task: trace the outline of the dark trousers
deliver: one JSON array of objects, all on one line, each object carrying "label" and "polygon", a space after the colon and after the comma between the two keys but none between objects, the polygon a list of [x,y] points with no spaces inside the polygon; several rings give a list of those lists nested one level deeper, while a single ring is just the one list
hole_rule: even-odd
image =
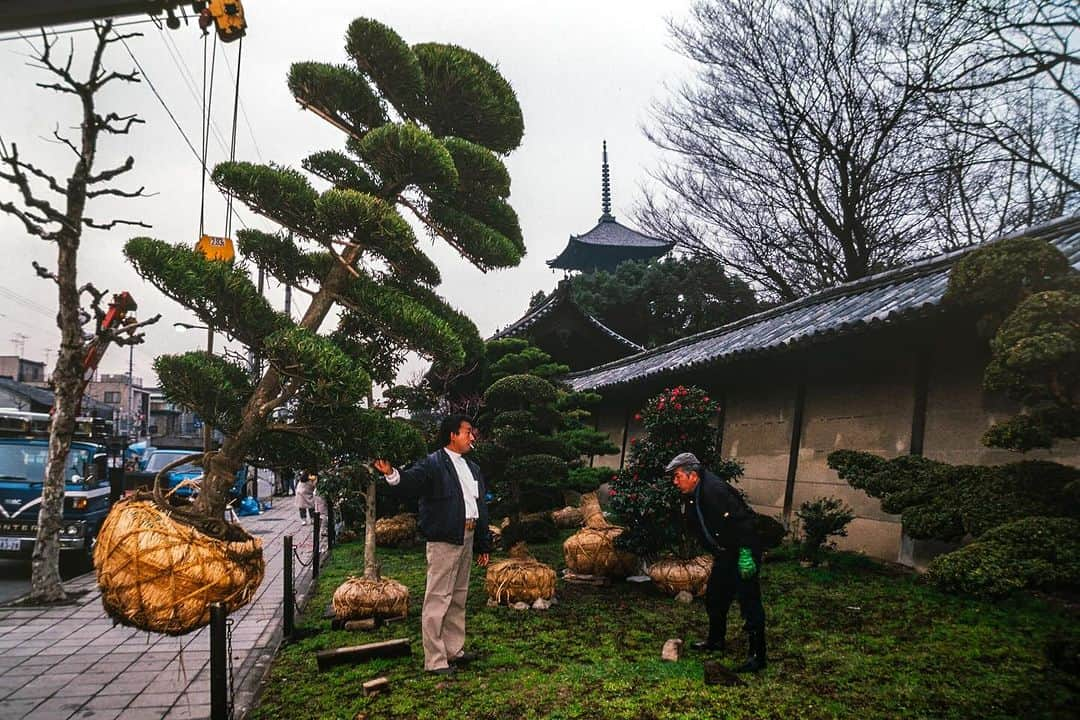
[{"label": "dark trousers", "polygon": [[744,630],[749,633],[764,632],[765,626],[765,615],[762,602],[759,579],[761,563],[760,553],[754,553],[754,559],[759,569],[752,578],[743,580],[738,573],[737,554],[714,555],[714,564],[706,588],[705,603],[710,623],[709,639],[713,641],[722,641],[725,633],[728,611],[733,600],[738,600],[742,617],[744,621]]}]

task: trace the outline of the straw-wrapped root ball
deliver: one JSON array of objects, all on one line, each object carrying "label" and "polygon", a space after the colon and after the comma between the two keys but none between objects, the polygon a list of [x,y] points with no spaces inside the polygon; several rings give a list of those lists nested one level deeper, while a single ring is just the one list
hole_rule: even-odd
[{"label": "straw-wrapped root ball", "polygon": [[568,538],[564,543],[564,557],[567,567],[574,573],[581,575],[591,575],[615,578],[623,578],[635,573],[639,564],[638,558],[630,553],[615,548],[615,539],[623,532],[623,528],[615,527],[606,528],[584,528]]},{"label": "straw-wrapped root ball", "polygon": [[686,591],[697,597],[703,596],[712,569],[713,557],[709,555],[703,555],[686,560],[673,557],[665,557],[649,565],[647,572],[656,587],[666,594],[674,596],[682,591]]},{"label": "straw-wrapped root ball", "polygon": [[381,619],[402,617],[408,613],[409,591],[407,587],[398,581],[388,578],[373,579],[364,577],[350,577],[335,590],[332,600],[332,606],[336,617],[343,621],[373,618]]},{"label": "straw-wrapped root ball", "polygon": [[386,547],[406,545],[414,541],[417,531],[417,520],[414,514],[405,513],[388,518],[377,519],[375,523],[376,545]]},{"label": "straw-wrapped root ball", "polygon": [[522,602],[531,604],[539,599],[548,600],[555,595],[556,573],[552,568],[529,555],[524,543],[519,543],[511,549],[509,559],[493,563],[488,567],[485,582],[485,590],[488,598],[504,605]]},{"label": "straw-wrapped root ball", "polygon": [[94,561],[104,609],[109,616],[120,623],[148,631],[180,636],[209,623],[211,603],[221,602],[229,613],[247,604],[253,597],[263,578],[265,568],[261,542],[238,525],[188,515],[176,508],[158,505],[148,493],[140,493],[115,505],[102,525],[94,552]]}]

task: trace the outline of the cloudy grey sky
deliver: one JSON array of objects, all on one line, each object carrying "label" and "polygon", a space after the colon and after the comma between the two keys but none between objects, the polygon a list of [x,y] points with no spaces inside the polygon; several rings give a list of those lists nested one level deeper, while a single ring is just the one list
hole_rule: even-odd
[{"label": "cloudy grey sky", "polygon": [[[301,159],[315,150],[344,147],[344,135],[295,103],[284,84],[289,64],[302,59],[344,63],[343,35],[349,21],[362,14],[392,26],[410,43],[434,41],[461,44],[497,64],[518,94],[525,118],[525,141],[507,160],[513,180],[512,203],[520,217],[528,253],[519,268],[483,274],[468,265],[444,244],[421,235],[421,245],[443,269],[442,295],[470,316],[485,336],[520,317],[534,292],[553,288],[559,277],[544,265],[562,249],[569,234],[588,231],[600,216],[600,145],[608,140],[615,217],[627,222],[647,171],[659,161],[659,153],[641,134],[652,102],[690,72],[687,62],[670,49],[666,20],[685,16],[690,1],[612,1],[370,0],[366,2],[250,0],[245,5],[250,28],[243,47],[241,95],[247,122],[242,115],[237,140],[237,159],[299,165]],[[100,168],[134,155],[136,169],[123,178],[125,188],[144,187],[155,196],[143,200],[93,200],[88,216],[137,218],[153,224],[153,230],[87,231],[80,252],[79,279],[113,291],[130,290],[140,304],[139,317],[162,312],[164,321],[148,329],[147,343],[134,352],[135,374],[153,382],[152,357],[203,345],[205,333],[177,333],[171,323],[197,320],[138,277],[122,258],[121,246],[133,234],[147,234],[172,242],[197,240],[200,195],[198,163],[146,83],[130,86],[113,85],[100,101],[102,110],[138,114],[147,121],[126,138],[103,137]],[[71,99],[35,87],[47,74],[27,66],[30,44],[18,39],[0,43],[0,135],[6,143],[16,142],[23,157],[65,179],[71,172],[73,155],[47,139],[58,124],[62,133],[77,122],[77,108]],[[58,343],[53,286],[34,277],[31,260],[54,264],[54,248],[26,234],[20,223],[4,216],[0,225],[6,267],[0,278],[0,354],[14,353],[13,335],[25,335],[25,357],[53,361]],[[172,32],[147,23],[123,29],[143,32],[128,43],[192,142],[198,146],[203,43],[194,23]],[[223,142],[228,141],[238,44],[220,45],[212,113]],[[223,197],[207,185],[207,232],[222,235],[225,215]],[[127,372],[128,351],[113,349],[101,365],[104,372]],[[87,56],[92,33],[66,34],[58,49],[73,41],[77,56]],[[107,63],[124,72],[133,65],[121,45],[113,45]],[[240,215],[248,226],[274,230],[273,225],[241,207]],[[227,158],[227,147],[210,138],[209,164]],[[267,295],[281,308],[282,290],[272,284]],[[15,189],[4,184],[0,198],[12,199]],[[411,361],[405,375],[413,375],[424,364]],[[304,295],[293,294],[302,311]]]}]

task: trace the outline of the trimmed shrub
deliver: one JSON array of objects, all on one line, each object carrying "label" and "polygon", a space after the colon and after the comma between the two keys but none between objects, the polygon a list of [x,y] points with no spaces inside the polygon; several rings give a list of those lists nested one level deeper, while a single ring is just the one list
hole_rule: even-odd
[{"label": "trimmed shrub", "polygon": [[942,590],[969,594],[987,598],[999,598],[1021,589],[1074,590],[1080,587],[1080,521],[1071,518],[1049,517],[1028,517],[990,530],[979,540],[959,550],[937,558],[931,562],[926,577]]},{"label": "trimmed shrub", "polygon": [[852,509],[838,497],[823,497],[815,500],[803,502],[796,514],[801,522],[803,535],[801,546],[801,553],[804,559],[811,560],[816,564],[822,548],[831,537],[847,536],[847,526],[855,517]]}]

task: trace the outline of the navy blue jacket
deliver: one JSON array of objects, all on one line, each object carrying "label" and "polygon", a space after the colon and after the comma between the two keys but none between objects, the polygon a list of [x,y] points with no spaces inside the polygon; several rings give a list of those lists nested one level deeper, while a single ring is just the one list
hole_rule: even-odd
[{"label": "navy blue jacket", "polygon": [[[462,545],[464,541],[465,504],[461,485],[452,461],[445,449],[440,449],[405,469],[399,471],[401,480],[398,486],[403,492],[419,497],[419,512],[418,525],[421,532],[428,541]],[[489,553],[491,549],[485,484],[479,467],[465,456],[465,461],[472,472],[478,486],[478,518],[474,532],[473,551],[477,553]]]},{"label": "navy blue jacket", "polygon": [[696,529],[705,549],[715,556],[733,557],[741,547],[749,547],[755,553],[760,552],[760,544],[757,535],[755,514],[734,487],[710,471],[703,469],[700,474],[700,480],[694,491],[686,497],[685,512],[687,522]]}]

